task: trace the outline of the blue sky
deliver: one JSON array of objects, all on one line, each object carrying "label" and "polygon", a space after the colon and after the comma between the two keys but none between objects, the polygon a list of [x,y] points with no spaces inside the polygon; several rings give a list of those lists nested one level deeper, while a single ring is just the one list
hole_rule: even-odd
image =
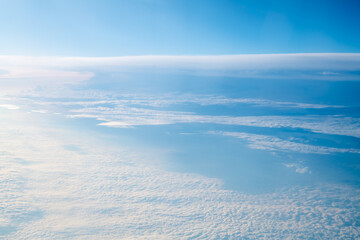
[{"label": "blue sky", "polygon": [[1,36],[0,41],[0,50],[1,54],[18,55],[98,56],[144,55],[153,54],[159,55],[220,54],[284,53],[325,52],[360,52],[360,16],[359,18],[360,5],[359,1],[281,1],[199,1],[161,1],[142,0],[128,1],[100,1],[88,0],[70,1],[66,0],[54,1],[1,0],[0,17]]},{"label": "blue sky", "polygon": [[134,0],[130,1],[60,0],[0,0],[0,190],[0,238],[13,239],[270,239],[357,239],[360,235],[360,32],[360,1],[196,1]]}]

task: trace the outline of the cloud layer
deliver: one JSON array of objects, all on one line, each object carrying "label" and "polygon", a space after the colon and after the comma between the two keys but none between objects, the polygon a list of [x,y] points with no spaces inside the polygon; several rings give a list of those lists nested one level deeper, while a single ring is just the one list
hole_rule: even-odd
[{"label": "cloud layer", "polygon": [[239,55],[219,55],[197,56],[135,56],[113,57],[36,57],[14,56],[0,56],[0,70],[5,71],[0,75],[0,79],[32,79],[43,78],[56,81],[75,82],[90,78],[94,76],[93,71],[123,72],[134,71],[152,71],[156,70],[181,72],[186,74],[231,76],[245,78],[309,79],[330,80],[360,80],[359,74],[356,72],[360,71],[360,54],[356,53],[303,53],[301,54],[261,54]]},{"label": "cloud layer", "polygon": [[360,235],[359,220],[359,190],[339,185],[327,185],[302,188],[295,187],[269,194],[243,194],[223,189],[220,181],[193,174],[177,173],[166,171],[160,166],[154,165],[142,154],[100,143],[94,139],[98,136],[81,136],[74,132],[68,133],[50,128],[37,128],[36,120],[28,118],[26,125],[23,121],[16,124],[11,117],[2,116],[1,122],[8,127],[0,130],[1,141],[0,148],[7,150],[0,153],[0,184],[2,188],[0,195],[0,232],[5,238],[12,239],[32,238],[39,239],[195,239],[286,239],[290,238],[305,239],[314,239],[355,238]]},{"label": "cloud layer", "polygon": [[[300,53],[298,54],[259,54],[237,55],[216,55],[194,56],[135,56],[113,57],[35,57],[13,56],[0,56],[0,64],[7,66],[35,66],[58,67],[68,68],[87,67],[104,67],[108,66],[125,67],[156,67],[188,69],[206,69],[239,70],[266,70],[271,69],[306,70],[304,69],[313,70],[323,69],[324,71],[330,69],[337,71],[355,71],[360,70],[360,53]],[[331,74],[331,72],[324,72],[324,74]]]},{"label": "cloud layer", "polygon": [[[354,139],[360,137],[360,118],[340,115],[274,115],[252,116],[212,114],[201,111],[188,111],[182,105],[196,105],[200,107],[214,105],[244,104],[275,109],[279,113],[279,109],[303,112],[328,109],[335,111],[345,106],[270,100],[254,98],[233,98],[211,95],[170,95],[161,97],[154,95],[132,95],[110,96],[96,88],[85,93],[59,88],[58,92],[45,90],[40,95],[35,92],[2,97],[0,123],[5,127],[0,130],[0,235],[10,239],[227,239],[354,239],[360,235],[360,191],[354,187],[332,184],[324,184],[320,186],[295,187],[254,195],[225,190],[221,181],[196,174],[179,173],[166,170],[159,159],[159,155],[139,146],[131,150],[112,142],[98,132],[79,133],[73,128],[71,132],[51,125],[62,117],[97,119],[100,126],[131,128],[135,131],[138,126],[176,124],[188,126],[200,124],[206,129],[219,129],[211,133],[236,138],[246,142],[249,148],[291,153],[322,154],[360,153],[358,149],[315,146],[298,139],[225,130],[231,128],[266,130],[268,134],[284,131],[317,135],[313,133],[327,134],[330,139]],[[119,71],[132,71],[138,69],[185,69],[193,73],[199,71],[208,73],[214,69],[219,74],[245,73],[255,76],[279,70],[298,72],[305,68],[313,74],[321,75],[323,79],[346,79],[341,71],[358,71],[358,54],[297,54],[283,55],[180,57],[78,58],[37,58],[3,57],[1,65],[6,70],[3,74],[2,84],[15,80],[28,81],[30,85],[37,81],[69,83],[87,80],[98,70]],[[283,166],[294,170],[296,177],[312,172],[293,158],[290,163],[282,161]],[[56,120],[46,121],[52,118],[56,115]]]}]

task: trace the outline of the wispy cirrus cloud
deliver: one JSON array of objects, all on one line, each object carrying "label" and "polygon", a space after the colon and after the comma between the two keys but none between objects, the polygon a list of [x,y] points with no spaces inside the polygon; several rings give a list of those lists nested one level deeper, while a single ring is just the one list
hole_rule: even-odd
[{"label": "wispy cirrus cloud", "polygon": [[[199,106],[222,105],[231,105],[244,104],[262,107],[267,107],[287,109],[314,109],[337,108],[343,108],[346,106],[338,105],[333,105],[310,103],[283,101],[279,101],[267,99],[251,98],[231,98],[219,95],[191,94],[167,93],[161,95],[141,94],[127,94],[105,93],[102,94],[101,91],[96,91],[96,96],[94,91],[90,93],[75,91],[68,95],[69,99],[68,101],[57,101],[57,98],[64,98],[64,93],[58,96],[53,92],[50,94],[45,92],[41,95],[37,95],[36,93],[28,93],[29,95],[26,100],[39,105],[52,105],[75,106],[91,106],[111,104],[115,106],[121,106],[128,105],[126,106],[157,107],[166,107],[176,105],[183,105],[191,103],[201,105]],[[31,94],[35,97],[46,97],[47,101],[36,100],[32,99]]]},{"label": "wispy cirrus cloud", "polygon": [[145,125],[158,125],[182,123],[195,123],[216,124],[246,126],[270,128],[297,128],[302,129],[316,133],[330,134],[347,136],[360,137],[360,119],[356,118],[340,116],[309,115],[307,116],[226,116],[200,115],[189,112],[169,111],[148,109],[124,106],[113,107],[115,108],[103,107],[94,107],[82,108],[70,110],[68,117],[75,118],[92,118],[103,122],[98,125],[112,127],[131,127]]},{"label": "wispy cirrus cloud", "polygon": [[[297,142],[293,140],[286,140],[273,136],[246,133],[242,132],[231,132],[211,131],[210,134],[216,134],[220,135],[233,137],[244,140],[248,142],[248,147],[254,149],[273,151],[290,152],[294,152],[312,154],[322,154],[345,153],[355,153],[360,154],[360,150],[358,149],[335,148],[331,147],[311,145]],[[298,168],[300,173],[306,170],[299,167]],[[296,167],[291,165],[290,165],[286,167]]]},{"label": "wispy cirrus cloud", "polygon": [[160,107],[192,103],[202,105],[200,106],[219,105],[224,105],[247,104],[261,107],[284,108],[312,109],[335,108],[342,108],[345,106],[335,105],[319,104],[309,103],[278,101],[266,99],[246,98],[233,98],[217,95],[184,94],[172,93],[160,95],[128,94],[120,94],[110,100],[105,100],[82,102],[72,102],[62,103],[58,102],[57,104],[78,105],[95,105],[107,103],[118,105],[134,105],[145,106]]}]

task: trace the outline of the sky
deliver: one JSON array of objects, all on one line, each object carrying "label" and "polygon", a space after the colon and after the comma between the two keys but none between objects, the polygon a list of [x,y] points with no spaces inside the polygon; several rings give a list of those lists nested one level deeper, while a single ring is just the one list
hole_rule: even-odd
[{"label": "sky", "polygon": [[0,43],[2,53],[8,55],[96,56],[153,55],[185,55],[283,53],[342,52],[358,52],[360,34],[358,30],[360,22],[359,16],[360,4],[357,0],[335,1],[331,0],[305,1],[268,1],[264,0],[254,1],[204,1],[198,0],[162,1],[143,0],[127,1],[84,1],[52,0],[48,1],[36,0],[1,0],[0,19],[1,34]]},{"label": "sky", "polygon": [[360,238],[360,76],[359,1],[199,1],[166,1],[160,0],[106,1],[0,0],[0,149],[0,239],[351,239]]}]

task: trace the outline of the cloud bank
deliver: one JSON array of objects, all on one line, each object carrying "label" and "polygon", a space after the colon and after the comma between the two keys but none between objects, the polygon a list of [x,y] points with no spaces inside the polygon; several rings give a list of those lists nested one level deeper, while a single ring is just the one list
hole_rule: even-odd
[{"label": "cloud bank", "polygon": [[230,76],[244,78],[307,79],[330,80],[360,80],[358,72],[360,71],[360,53],[303,53],[301,54],[264,54],[230,55],[186,56],[135,56],[113,57],[36,57],[14,56],[0,56],[0,70],[4,71],[0,75],[0,79],[39,78],[45,78],[52,79],[56,81],[80,81],[91,78],[96,71],[113,71],[117,72],[140,71],[152,71],[156,70],[181,72],[186,74],[205,75]]},{"label": "cloud bank", "polygon": [[[70,68],[85,67],[104,67],[108,66],[123,67],[156,67],[190,69],[247,70],[267,70],[271,69],[278,70],[282,69],[295,70],[317,70],[321,69],[325,70],[330,69],[337,71],[356,71],[360,70],[360,53],[300,53],[298,54],[258,54],[236,55],[216,55],[194,56],[135,56],[113,57],[36,57],[14,56],[0,56],[0,64],[7,66],[27,66],[31,67],[38,66]],[[325,75],[332,75],[332,72],[321,72]]]}]

